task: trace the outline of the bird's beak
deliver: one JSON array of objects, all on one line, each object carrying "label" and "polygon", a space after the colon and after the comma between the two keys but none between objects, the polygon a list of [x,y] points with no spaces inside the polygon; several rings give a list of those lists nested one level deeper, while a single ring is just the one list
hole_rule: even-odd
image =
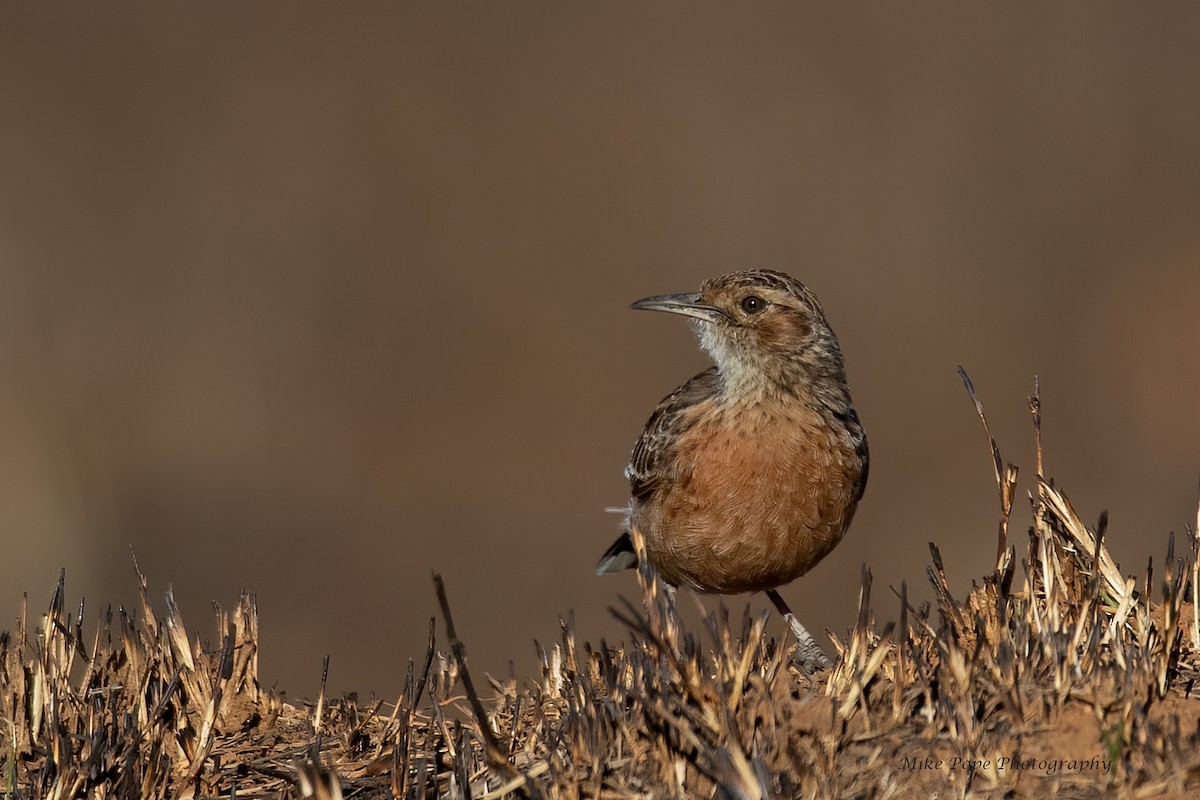
[{"label": "bird's beak", "polygon": [[631,308],[637,310],[646,310],[667,312],[691,317],[713,323],[727,321],[730,317],[723,311],[713,306],[702,304],[700,293],[683,293],[678,294],[654,296],[640,299],[631,304]]}]

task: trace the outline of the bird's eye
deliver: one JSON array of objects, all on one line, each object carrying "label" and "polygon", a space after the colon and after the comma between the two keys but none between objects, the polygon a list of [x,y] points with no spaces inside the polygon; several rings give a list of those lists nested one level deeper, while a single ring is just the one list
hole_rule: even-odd
[{"label": "bird's eye", "polygon": [[741,300],[741,307],[747,314],[755,314],[763,310],[766,306],[766,301],[759,297],[754,295],[749,295]]}]

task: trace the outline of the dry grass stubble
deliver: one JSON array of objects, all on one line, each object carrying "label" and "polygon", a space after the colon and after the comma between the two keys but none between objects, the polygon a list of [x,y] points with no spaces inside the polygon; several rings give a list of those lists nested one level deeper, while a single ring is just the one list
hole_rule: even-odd
[{"label": "dry grass stubble", "polygon": [[[354,694],[296,706],[259,686],[257,617],[253,594],[244,594],[231,614],[218,608],[214,643],[189,637],[169,592],[163,615],[153,609],[141,574],[141,610],[105,610],[90,637],[83,631],[84,608],[67,613],[61,579],[41,624],[31,629],[25,607],[14,631],[0,636],[0,794],[22,798],[309,797],[803,797],[807,798],[1189,796],[1200,788],[1200,701],[1193,695],[1200,627],[1196,604],[1199,537],[1190,526],[1182,548],[1169,536],[1165,561],[1139,581],[1122,574],[1105,548],[1105,516],[1090,529],[1042,469],[1038,397],[1030,402],[1038,443],[1033,525],[1020,550],[1007,539],[1017,477],[988,431],[1000,500],[996,567],[962,599],[952,595],[935,545],[928,571],[936,602],[912,606],[905,583],[895,590],[900,622],[876,628],[870,573],[864,566],[857,623],[845,642],[833,637],[838,659],[833,671],[805,677],[790,664],[794,649],[766,634],[766,615],[732,617],[722,604],[696,632],[682,627],[671,598],[647,567],[638,574],[645,602],[614,611],[632,631],[629,644],[580,643],[571,620],[563,621],[561,641],[539,649],[543,670],[539,680],[490,679],[486,698],[471,679],[441,580],[436,578],[450,649],[439,649],[432,629],[425,659],[412,663],[397,701],[361,703]],[[963,379],[987,430],[983,411],[964,372]]]}]

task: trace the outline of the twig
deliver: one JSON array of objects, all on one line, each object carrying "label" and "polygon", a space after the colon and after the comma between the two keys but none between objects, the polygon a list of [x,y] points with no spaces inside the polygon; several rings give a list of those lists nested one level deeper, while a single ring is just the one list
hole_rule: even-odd
[{"label": "twig", "polygon": [[541,798],[542,794],[531,778],[519,770],[505,756],[498,740],[487,719],[486,712],[473,683],[466,661],[467,657],[466,647],[457,635],[443,579],[440,574],[434,572],[433,577],[436,592],[450,642],[452,652],[460,667],[462,681],[475,717],[486,750],[493,767],[508,774],[512,779],[522,778],[522,782],[516,789],[528,798]]},{"label": "twig", "polygon": [[[1015,494],[1018,470],[1014,464],[1004,464],[995,438],[992,434],[981,402],[978,398],[972,383],[964,367],[958,365],[957,371],[980,419],[991,450],[995,481],[998,490],[1001,509],[998,537],[996,561],[996,572],[1000,572],[1007,548],[1007,531]],[[1040,424],[1040,413],[1037,418]]]}]

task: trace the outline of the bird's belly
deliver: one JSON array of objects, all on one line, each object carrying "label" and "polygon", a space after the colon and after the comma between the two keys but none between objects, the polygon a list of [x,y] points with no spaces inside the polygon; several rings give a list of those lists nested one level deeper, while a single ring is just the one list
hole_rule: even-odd
[{"label": "bird's belly", "polygon": [[678,480],[651,504],[635,509],[633,521],[646,540],[647,555],[668,582],[710,592],[732,593],[773,588],[805,574],[841,541],[856,506],[855,486],[861,469],[853,451],[823,425],[788,425],[789,435],[771,436],[773,430],[757,431],[731,425],[696,426],[679,443],[686,454]]}]

